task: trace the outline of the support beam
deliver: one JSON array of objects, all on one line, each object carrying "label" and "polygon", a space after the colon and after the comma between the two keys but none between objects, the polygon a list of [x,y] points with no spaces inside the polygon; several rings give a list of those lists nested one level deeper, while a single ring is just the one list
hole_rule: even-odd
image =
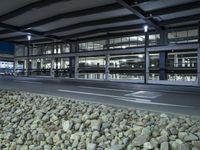
[{"label": "support beam", "polygon": [[137,24],[139,25],[125,26],[114,27],[108,28],[104,28],[88,31],[79,33],[65,36],[60,37],[61,39],[66,40],[73,38],[78,38],[82,36],[86,36],[95,34],[100,33],[106,33],[116,31],[130,30],[135,29],[142,29],[142,28],[144,24]]},{"label": "support beam", "polygon": [[200,21],[200,14],[195,14],[197,15],[192,15],[188,16],[180,17],[172,19],[164,20],[166,21],[161,21],[159,24],[163,26],[173,24],[182,23],[183,22],[196,21],[196,22]]},{"label": "support beam", "polygon": [[51,76],[51,77],[55,77],[54,66],[55,59],[53,58],[51,58],[51,74],[50,72]]},{"label": "support beam", "polygon": [[16,9],[12,11],[0,16],[0,22],[2,22],[6,20],[10,19],[23,14],[30,11],[31,10],[38,8],[44,7],[50,5],[61,2],[66,1],[71,1],[69,0],[39,0],[41,1],[37,1],[26,5],[22,7]]},{"label": "support beam", "polygon": [[163,51],[164,52],[160,52],[159,65],[159,79],[162,80],[166,80],[167,76],[166,75],[166,66],[167,52]]},{"label": "support beam", "polygon": [[107,5],[91,8],[78,11],[77,11],[66,13],[61,14],[57,15],[44,19],[22,26],[22,29],[25,30],[29,28],[39,26],[53,22],[66,18],[72,18],[84,16],[89,15],[100,13],[122,9],[123,7],[118,4],[110,4],[108,5]]},{"label": "support beam", "polygon": [[194,1],[196,2],[191,2],[179,5],[173,6],[168,7],[164,8],[151,11],[149,11],[147,12],[153,16],[157,16],[164,15],[168,14],[175,13],[183,11],[186,11],[199,8],[200,4],[200,1]]},{"label": "support beam", "polygon": [[114,0],[125,8],[127,9],[137,16],[142,19],[150,25],[155,27],[155,28],[160,30],[163,28],[161,27],[160,27],[156,21],[152,18],[151,19],[151,15],[142,10],[141,8],[137,6],[133,7],[129,4],[131,4],[131,0]]},{"label": "support beam", "polygon": [[106,57],[106,61],[105,74],[105,80],[109,80],[110,78],[110,72],[109,68],[110,64],[110,55],[107,54]]},{"label": "support beam", "polygon": [[127,16],[113,17],[115,18],[102,19],[93,21],[89,21],[75,24],[59,28],[48,31],[43,34],[48,35],[50,34],[62,32],[70,30],[78,29],[80,28],[93,26],[100,25],[104,25],[114,23],[116,23],[128,21],[139,19],[137,16],[133,15],[125,15]]},{"label": "support beam", "polygon": [[197,76],[198,80],[197,78],[198,84],[199,87],[200,85],[200,45],[198,49],[197,60],[197,64],[198,62],[197,66],[198,66],[197,72]]},{"label": "support beam", "polygon": [[79,57],[77,56],[75,56],[75,79],[78,79],[79,77],[79,69],[78,71],[79,65]]}]

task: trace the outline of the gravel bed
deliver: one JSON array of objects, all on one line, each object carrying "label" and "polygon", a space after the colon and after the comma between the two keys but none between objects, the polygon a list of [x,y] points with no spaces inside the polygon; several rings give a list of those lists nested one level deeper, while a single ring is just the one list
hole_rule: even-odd
[{"label": "gravel bed", "polygon": [[200,150],[200,120],[186,116],[150,112],[132,108],[123,109],[99,104],[95,104],[71,100],[67,98],[63,98],[47,96],[29,93],[16,91],[0,90],[0,150],[85,150],[136,150],[147,150],[151,149],[158,150]]}]

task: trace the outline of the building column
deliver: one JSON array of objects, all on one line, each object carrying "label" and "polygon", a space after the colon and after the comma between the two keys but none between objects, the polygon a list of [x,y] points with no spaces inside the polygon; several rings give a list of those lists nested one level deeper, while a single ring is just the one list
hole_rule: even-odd
[{"label": "building column", "polygon": [[159,65],[160,63],[159,70],[159,79],[162,80],[166,80],[166,66],[167,52],[160,52]]},{"label": "building column", "polygon": [[16,76],[17,75],[16,72],[18,61],[19,60],[14,60],[13,65],[13,75]]},{"label": "building column", "polygon": [[146,66],[146,73],[145,71],[146,75],[146,79],[145,83],[148,83],[149,77],[149,53],[147,49],[146,54],[146,58],[143,59],[146,59],[146,63],[145,68]]},{"label": "building column", "polygon": [[198,82],[198,86],[200,86],[200,46],[198,49],[197,62],[198,63],[197,66],[198,66],[197,73]]},{"label": "building column", "polygon": [[69,57],[69,78],[75,78],[75,57]]},{"label": "building column", "polygon": [[75,79],[78,79],[79,77],[79,69],[78,71],[79,67],[79,57],[77,56],[75,56]]},{"label": "building column", "polygon": [[110,64],[110,55],[107,54],[106,56],[106,60],[105,73],[105,80],[109,80],[110,78],[110,72],[109,68]]},{"label": "building column", "polygon": [[24,66],[25,76],[26,76],[30,75],[28,74],[29,72],[28,71],[29,67],[28,69],[29,65],[28,63],[29,63],[28,59],[27,59],[25,60],[24,61]]},{"label": "building column", "polygon": [[51,61],[51,77],[55,77],[54,68],[54,58],[52,58]]},{"label": "building column", "polygon": [[178,55],[176,53],[174,56],[174,67],[178,67]]}]

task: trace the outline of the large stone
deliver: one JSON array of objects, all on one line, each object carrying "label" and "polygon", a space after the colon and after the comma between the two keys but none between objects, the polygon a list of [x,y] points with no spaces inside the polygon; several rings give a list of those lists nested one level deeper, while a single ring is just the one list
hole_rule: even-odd
[{"label": "large stone", "polygon": [[190,134],[184,137],[184,140],[185,142],[189,142],[198,140],[198,137],[195,135],[191,133]]},{"label": "large stone", "polygon": [[94,143],[88,143],[87,146],[87,150],[96,150],[96,144]]},{"label": "large stone", "polygon": [[73,122],[69,120],[65,121],[64,119],[62,122],[62,124],[63,130],[67,132],[69,129],[70,131],[73,125]]},{"label": "large stone", "polygon": [[163,142],[162,144],[161,142],[160,150],[169,150],[169,146],[168,142]]},{"label": "large stone", "polygon": [[149,142],[145,142],[143,146],[144,148],[149,149],[147,150],[153,149],[153,145]]},{"label": "large stone", "polygon": [[92,119],[91,124],[92,131],[96,131],[95,130],[99,131],[101,127],[102,121],[100,120],[93,120]]},{"label": "large stone", "polygon": [[147,139],[146,136],[142,135],[140,135],[136,137],[135,138],[133,141],[133,145],[136,146],[142,146],[146,141],[147,143]]}]

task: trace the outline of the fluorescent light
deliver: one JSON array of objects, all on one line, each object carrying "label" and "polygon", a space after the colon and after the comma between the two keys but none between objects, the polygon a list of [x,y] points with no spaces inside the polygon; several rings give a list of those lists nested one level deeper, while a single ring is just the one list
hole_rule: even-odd
[{"label": "fluorescent light", "polygon": [[29,33],[27,36],[28,41],[32,40],[31,39],[31,35]]},{"label": "fluorescent light", "polygon": [[139,54],[138,56],[139,58],[143,58],[143,54]]},{"label": "fluorescent light", "polygon": [[144,28],[144,32],[148,32],[148,25],[145,25]]}]

